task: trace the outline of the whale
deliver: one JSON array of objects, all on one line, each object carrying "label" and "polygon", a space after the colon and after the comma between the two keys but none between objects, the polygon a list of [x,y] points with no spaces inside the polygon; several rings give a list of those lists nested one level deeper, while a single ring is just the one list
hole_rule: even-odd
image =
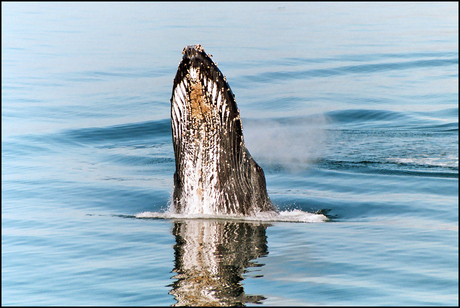
[{"label": "whale", "polygon": [[185,46],[173,83],[171,101],[171,122],[172,136],[175,160],[174,187],[172,197],[173,210],[179,214],[214,215],[252,215],[262,212],[278,212],[267,193],[264,171],[251,156],[244,143],[242,123],[234,95],[225,77],[201,45]]}]

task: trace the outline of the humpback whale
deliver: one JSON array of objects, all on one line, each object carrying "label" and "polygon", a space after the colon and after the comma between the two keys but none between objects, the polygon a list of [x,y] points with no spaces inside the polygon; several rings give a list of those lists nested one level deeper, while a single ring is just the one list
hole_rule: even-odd
[{"label": "humpback whale", "polygon": [[267,193],[264,172],[251,156],[244,143],[242,123],[233,93],[225,77],[201,45],[190,45],[183,49],[183,56],[174,79],[171,100],[171,123],[175,162],[173,201],[174,208],[177,213],[222,215],[223,214],[250,215],[260,212],[277,211]]}]

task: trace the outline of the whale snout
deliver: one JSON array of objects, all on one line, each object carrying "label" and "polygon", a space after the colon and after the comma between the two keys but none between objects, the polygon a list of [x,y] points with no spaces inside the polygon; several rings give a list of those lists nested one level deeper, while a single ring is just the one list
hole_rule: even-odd
[{"label": "whale snout", "polygon": [[182,54],[186,55],[185,56],[190,58],[198,53],[204,53],[204,51],[203,47],[199,44],[195,45],[189,45],[185,47],[184,48]]},{"label": "whale snout", "polygon": [[[223,126],[229,125],[229,121],[233,120],[235,128],[242,137],[240,117],[233,93],[224,76],[217,66],[205,51],[201,45],[188,45],[183,50],[183,57],[179,65],[177,73],[174,80],[173,91],[171,101],[173,109],[173,122],[179,129],[179,122],[188,123],[195,126],[199,124],[213,128]],[[229,128],[225,127],[225,131]]]},{"label": "whale snout", "polygon": [[198,45],[190,45],[185,47],[182,52],[183,56],[182,63],[187,64],[186,66],[193,78],[198,78],[194,75],[197,68],[202,72],[204,78],[209,78],[214,79],[219,75],[223,77],[222,73],[218,70],[216,65],[205,51],[201,45],[197,44]]}]

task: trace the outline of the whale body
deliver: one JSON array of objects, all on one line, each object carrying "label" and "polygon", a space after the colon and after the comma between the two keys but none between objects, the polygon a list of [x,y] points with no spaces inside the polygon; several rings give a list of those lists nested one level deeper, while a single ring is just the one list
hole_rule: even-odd
[{"label": "whale body", "polygon": [[176,213],[201,214],[234,214],[251,215],[258,212],[277,211],[267,193],[264,172],[251,156],[244,143],[242,123],[233,93],[224,76],[210,57],[199,44],[185,47],[173,84],[171,103],[171,119],[172,135],[175,159],[173,203]]}]

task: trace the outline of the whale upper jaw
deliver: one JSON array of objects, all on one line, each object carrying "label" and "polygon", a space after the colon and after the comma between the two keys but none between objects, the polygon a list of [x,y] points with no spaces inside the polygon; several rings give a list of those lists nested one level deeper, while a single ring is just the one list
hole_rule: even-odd
[{"label": "whale upper jaw", "polygon": [[274,210],[266,192],[265,179],[262,169],[253,160],[244,144],[241,120],[234,96],[224,76],[200,44],[184,47],[183,55],[174,80],[171,101],[171,122],[176,165],[173,200],[176,211],[181,213],[200,214],[248,214],[259,211]]},{"label": "whale upper jaw", "polygon": [[[212,116],[220,116],[219,125],[225,125],[227,121],[231,120],[235,122],[236,135],[242,137],[242,125],[234,95],[229,86],[225,77],[210,57],[204,50],[201,45],[191,45],[184,48],[183,52],[183,57],[179,65],[176,76],[174,80],[171,102],[174,107],[178,107],[181,113],[176,115],[184,116],[183,112],[190,111],[189,118],[195,124],[201,121],[204,124],[219,124],[212,121],[206,121]],[[188,107],[189,110],[183,110],[183,106]]]}]

